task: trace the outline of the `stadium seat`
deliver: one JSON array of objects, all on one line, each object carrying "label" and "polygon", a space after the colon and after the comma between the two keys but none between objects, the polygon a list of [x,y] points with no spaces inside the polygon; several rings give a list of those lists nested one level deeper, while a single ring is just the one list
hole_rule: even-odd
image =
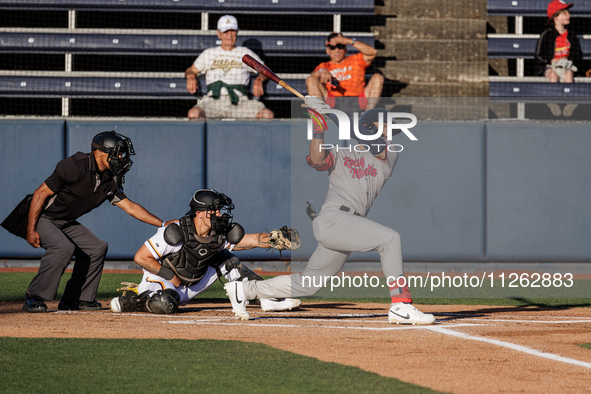
[{"label": "stadium seat", "polygon": [[[543,100],[548,97],[557,98],[587,98],[591,97],[591,83],[578,83],[568,84],[543,82],[544,78],[531,78],[534,80],[540,80],[540,82],[525,82],[516,80],[515,82],[500,82],[490,81],[490,98],[502,98],[506,99],[517,98],[537,98]],[[529,101],[527,100],[518,100],[521,101]]]},{"label": "stadium seat", "polygon": [[[533,59],[535,54],[536,47],[539,35],[489,35],[488,40],[488,58],[516,58]],[[583,54],[584,59],[591,59],[591,40],[584,39],[584,36],[578,35],[579,40]]]},{"label": "stadium seat", "polygon": [[[137,98],[148,99],[152,98],[177,99],[197,99],[187,91],[185,78],[169,78],[155,77],[151,78],[119,77],[70,76],[9,76],[0,76],[0,96],[21,97],[56,98],[66,97],[79,98]],[[265,99],[287,100],[293,98],[293,94],[270,80],[267,85]],[[306,93],[305,79],[284,79],[288,84],[304,94]],[[202,75],[199,79],[200,92],[206,92],[205,79]]]},{"label": "stadium seat", "polygon": [[[487,10],[489,15],[506,16],[547,17],[547,7],[549,1],[533,0],[487,0]],[[580,0],[575,2],[576,5],[569,12],[576,17],[591,17],[591,0]]]},{"label": "stadium seat", "polygon": [[167,0],[23,0],[0,0],[0,8],[4,9],[67,10],[132,11],[175,12],[211,12],[254,13],[258,14],[275,13],[306,14],[330,14],[372,15],[374,11],[374,0],[240,0],[185,0],[181,1]]},{"label": "stadium seat", "polygon": [[[193,34],[150,34],[108,33],[104,34],[71,32],[0,32],[0,50],[5,53],[62,53],[87,54],[91,53],[112,54],[126,54],[191,55],[197,56],[205,49],[217,46],[221,44],[215,32],[205,33],[197,31]],[[261,52],[266,56],[321,56],[326,55],[324,47],[327,34],[301,35],[278,34],[274,35],[253,35],[246,31],[238,37],[237,44],[251,48],[255,52]],[[374,37],[359,37],[358,39],[374,47]],[[350,47],[349,53],[359,52]]]}]

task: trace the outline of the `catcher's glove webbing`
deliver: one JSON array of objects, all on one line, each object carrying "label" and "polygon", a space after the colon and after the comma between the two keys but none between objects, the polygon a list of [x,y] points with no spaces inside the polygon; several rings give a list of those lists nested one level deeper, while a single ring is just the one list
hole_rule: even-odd
[{"label": "catcher's glove webbing", "polygon": [[275,230],[269,232],[269,240],[270,248],[275,249],[280,251],[285,250],[289,250],[293,251],[299,249],[301,246],[301,239],[297,230],[284,226],[279,229]]}]

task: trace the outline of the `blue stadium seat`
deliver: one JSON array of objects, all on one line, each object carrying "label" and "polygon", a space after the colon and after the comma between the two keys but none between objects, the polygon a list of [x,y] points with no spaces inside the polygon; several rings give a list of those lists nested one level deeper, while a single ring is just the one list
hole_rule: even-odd
[{"label": "blue stadium seat", "polygon": [[[157,78],[109,77],[69,77],[61,76],[57,77],[39,76],[0,76],[0,97],[23,97],[56,98],[66,97],[81,98],[122,98],[197,99],[186,90],[186,80],[182,78]],[[276,100],[286,100],[295,97],[292,93],[271,81],[269,81],[266,88],[266,94],[264,98]],[[303,94],[307,91],[304,79],[284,79],[288,84]],[[206,92],[205,80],[202,75],[199,79],[200,92]]]},{"label": "blue stadium seat", "polygon": [[[488,15],[511,16],[522,16],[547,17],[547,6],[550,1],[532,0],[488,0],[487,5]],[[575,17],[591,17],[591,0],[577,0],[574,7],[568,11]]]},{"label": "blue stadium seat", "polygon": [[[7,32],[0,32],[0,50],[4,53],[69,53],[86,54],[90,53],[117,54],[146,54],[196,56],[205,49],[217,46],[221,44],[215,34],[201,34],[197,30],[194,35],[132,34],[49,33]],[[236,45],[243,45],[253,49],[256,53],[259,49],[266,56],[325,56],[325,43],[326,35],[309,36],[297,35],[239,35]],[[359,40],[374,46],[374,37],[360,37]],[[356,49],[350,48],[350,53],[356,53]]]},{"label": "blue stadium seat", "polygon": [[[488,37],[488,58],[516,58],[533,59],[535,54],[538,38],[520,38],[517,34],[513,37],[509,38]],[[583,54],[584,59],[591,59],[591,40],[584,39],[582,35],[578,35],[579,40]]]},{"label": "blue stadium seat", "polygon": [[181,12],[255,13],[257,14],[274,13],[305,14],[333,14],[372,15],[374,11],[374,0],[184,0],[180,1],[170,0],[0,0],[0,9],[71,10],[136,11]]},{"label": "blue stadium seat", "polygon": [[554,98],[587,98],[591,97],[591,83],[577,83],[571,84],[540,82],[491,82],[489,91],[491,98],[503,98],[507,99],[514,98],[536,98],[540,99],[549,97]]}]

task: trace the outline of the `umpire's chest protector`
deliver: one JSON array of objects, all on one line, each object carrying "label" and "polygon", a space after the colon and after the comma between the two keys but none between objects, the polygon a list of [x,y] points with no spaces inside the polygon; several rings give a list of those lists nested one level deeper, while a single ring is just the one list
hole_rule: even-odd
[{"label": "umpire's chest protector", "polygon": [[209,266],[217,267],[222,262],[229,258],[221,250],[226,238],[222,236],[206,237],[201,237],[197,235],[193,221],[191,217],[186,216],[181,218],[178,225],[174,224],[169,225],[165,231],[164,238],[167,243],[175,245],[183,241],[183,246],[179,251],[169,254],[162,259],[161,264],[165,267],[172,269],[180,280],[183,285],[191,285],[200,281],[205,274]]}]

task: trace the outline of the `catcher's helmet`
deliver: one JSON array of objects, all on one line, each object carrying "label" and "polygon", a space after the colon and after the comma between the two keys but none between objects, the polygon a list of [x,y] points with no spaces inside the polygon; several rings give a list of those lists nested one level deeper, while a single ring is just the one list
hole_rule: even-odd
[{"label": "catcher's helmet", "polygon": [[190,210],[186,215],[194,216],[196,211],[220,211],[221,215],[219,216],[210,216],[212,228],[214,234],[224,234],[231,223],[233,216],[231,212],[235,207],[230,198],[224,194],[220,193],[213,189],[202,189],[195,192],[190,201]]},{"label": "catcher's helmet", "polygon": [[[378,127],[372,122],[380,122],[384,123],[387,122],[387,118],[389,111],[385,109],[381,108],[375,108],[365,112],[359,120],[358,125],[358,129],[361,134],[366,135],[374,135],[378,132]],[[401,129],[395,129],[392,134],[393,136],[401,132]],[[380,121],[380,114],[381,114],[382,118]]]},{"label": "catcher's helmet", "polygon": [[122,177],[131,167],[133,163],[131,156],[136,154],[132,143],[129,138],[117,133],[114,131],[106,131],[98,134],[94,137],[91,144],[92,150],[99,150],[108,154],[109,169],[117,176]]}]

